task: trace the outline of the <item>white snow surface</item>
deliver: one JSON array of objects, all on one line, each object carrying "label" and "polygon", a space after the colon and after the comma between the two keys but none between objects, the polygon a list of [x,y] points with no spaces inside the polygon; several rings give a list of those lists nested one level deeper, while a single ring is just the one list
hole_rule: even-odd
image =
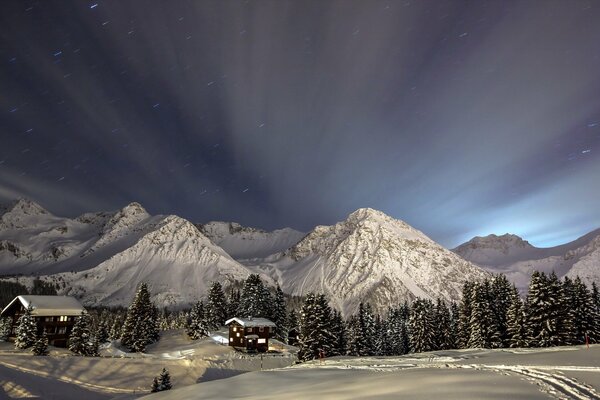
[{"label": "white snow surface", "polygon": [[211,222],[197,226],[201,231],[205,235],[224,250],[235,259],[241,259],[262,258],[280,252],[289,248],[301,240],[305,235],[305,233],[289,228],[280,229],[269,232],[260,229],[242,226],[233,222]]},{"label": "white snow surface", "polygon": [[492,272],[505,274],[522,292],[526,290],[532,273],[537,270],[549,273],[553,271],[560,277],[567,276],[571,277],[580,276],[584,282],[590,285],[594,281],[600,283],[600,228],[587,234],[571,242],[559,246],[548,248],[537,248],[515,235],[507,234],[499,236],[491,235],[484,237],[476,237],[452,250],[462,257]]},{"label": "white snow surface", "polygon": [[540,349],[521,349],[487,350],[482,349],[454,350],[414,354],[398,357],[338,357],[296,365],[288,368],[259,371],[163,392],[143,397],[149,400],[192,400],[230,398],[261,399],[301,398],[330,399],[428,399],[600,399],[600,368],[596,361],[600,353],[600,345],[595,345],[588,350],[584,346]]},{"label": "white snow surface", "polygon": [[15,302],[20,302],[25,308],[32,307],[31,315],[52,316],[76,316],[81,314],[84,309],[80,303],[76,298],[68,296],[33,295],[19,295],[1,311],[3,312],[10,307]]},{"label": "white snow surface", "polygon": [[283,291],[295,295],[304,295],[311,291],[327,294],[334,306],[345,315],[351,315],[362,301],[369,301],[375,310],[385,313],[391,305],[398,305],[402,302],[417,297],[434,298],[438,296],[448,300],[460,299],[463,282],[468,279],[482,279],[487,273],[439,245],[419,231],[402,221],[394,219],[379,211],[366,208],[353,212],[347,219],[332,226],[318,226],[298,243],[286,251],[268,257],[258,262],[254,260],[242,261],[245,265],[254,270],[270,276],[281,285]]}]

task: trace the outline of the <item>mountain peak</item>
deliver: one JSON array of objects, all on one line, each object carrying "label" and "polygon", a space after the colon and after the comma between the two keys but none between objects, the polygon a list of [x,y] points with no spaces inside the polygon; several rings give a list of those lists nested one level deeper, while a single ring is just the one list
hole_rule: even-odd
[{"label": "mountain peak", "polygon": [[37,203],[29,199],[25,198],[20,198],[10,203],[6,208],[6,213],[17,213],[23,215],[35,215],[48,214],[50,213]]},{"label": "mountain peak", "polygon": [[492,234],[485,236],[476,236],[467,242],[456,248],[458,249],[464,246],[472,248],[490,248],[508,250],[511,248],[533,248],[533,246],[527,241],[517,235],[508,233],[501,235]]}]

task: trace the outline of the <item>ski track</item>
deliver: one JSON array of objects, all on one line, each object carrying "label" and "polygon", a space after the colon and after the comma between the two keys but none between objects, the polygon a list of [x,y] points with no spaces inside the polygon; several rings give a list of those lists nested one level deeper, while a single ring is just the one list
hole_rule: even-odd
[{"label": "ski track", "polygon": [[415,368],[428,368],[475,369],[517,376],[529,382],[538,386],[541,391],[548,394],[557,399],[600,400],[600,394],[591,386],[564,375],[561,371],[584,371],[600,373],[600,367],[573,366],[515,365],[461,364],[454,363],[455,359],[444,357],[430,357],[424,362],[404,362],[396,363],[374,358],[364,359],[359,363],[349,363],[345,360],[328,360],[321,366],[326,368],[368,370],[381,372],[390,371],[397,371]]}]

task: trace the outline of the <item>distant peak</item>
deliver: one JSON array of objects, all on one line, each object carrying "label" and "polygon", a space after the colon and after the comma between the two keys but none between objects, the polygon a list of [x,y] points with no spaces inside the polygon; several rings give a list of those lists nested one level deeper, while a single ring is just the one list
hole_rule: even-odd
[{"label": "distant peak", "polygon": [[7,212],[24,214],[27,215],[35,215],[48,214],[50,213],[37,203],[29,199],[25,198],[19,198],[10,204],[7,208]]},{"label": "distant peak", "polygon": [[360,208],[353,212],[349,215],[349,219],[361,219],[373,217],[387,218],[391,218],[386,214],[381,211],[375,209],[369,208]]},{"label": "distant peak", "polygon": [[492,234],[485,236],[476,236],[470,240],[459,247],[465,246],[490,247],[496,247],[501,244],[504,247],[533,247],[529,242],[523,239],[519,236],[514,234],[506,233],[501,235]]},{"label": "distant peak", "polygon": [[147,214],[147,212],[141,204],[137,202],[131,202],[120,210],[123,214]]}]

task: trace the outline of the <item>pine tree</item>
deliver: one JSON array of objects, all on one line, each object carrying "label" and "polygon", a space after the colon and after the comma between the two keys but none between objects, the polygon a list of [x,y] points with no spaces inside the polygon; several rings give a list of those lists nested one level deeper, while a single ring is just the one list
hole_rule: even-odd
[{"label": "pine tree", "polygon": [[85,356],[90,355],[90,347],[91,335],[90,330],[91,320],[89,314],[83,310],[81,314],[76,320],[68,340],[68,349],[75,354]]},{"label": "pine tree", "polygon": [[287,343],[292,345],[296,344],[300,332],[298,316],[295,310],[291,310],[288,315],[287,322],[288,326],[287,337]]},{"label": "pine tree", "polygon": [[152,343],[158,339],[158,310],[152,303],[150,299],[150,293],[146,284],[142,282],[134,300],[128,309],[126,318],[122,330],[121,343],[131,351],[136,352],[143,352],[148,344]]},{"label": "pine tree", "polygon": [[525,306],[519,295],[517,288],[513,285],[510,296],[510,304],[507,313],[507,329],[508,345],[513,348],[520,347],[526,347],[529,345],[527,325],[526,319]]},{"label": "pine tree", "polygon": [[591,303],[592,301],[592,312],[593,314],[591,318],[593,322],[592,323],[592,330],[589,336],[590,343],[600,343],[600,292],[595,281],[592,284]]},{"label": "pine tree", "polygon": [[411,351],[416,353],[429,351],[433,350],[435,345],[434,340],[434,325],[433,321],[434,307],[432,302],[427,299],[418,299],[413,302],[409,320],[409,334]]},{"label": "pine tree", "polygon": [[283,342],[287,342],[287,319],[286,306],[284,294],[279,285],[278,285],[276,289],[272,315],[272,321],[276,324],[275,333],[275,337]]},{"label": "pine tree", "polygon": [[186,333],[192,340],[196,340],[205,337],[209,335],[207,324],[205,318],[203,303],[199,300],[192,308],[189,315],[188,322],[186,329]]},{"label": "pine tree", "polygon": [[471,331],[471,322],[472,304],[471,302],[474,283],[469,281],[466,281],[463,286],[462,295],[462,300],[459,309],[458,331],[457,342],[457,346],[460,348],[468,348]]},{"label": "pine tree", "polygon": [[0,319],[0,341],[6,341],[10,335],[12,327],[12,319],[11,317],[8,317]]},{"label": "pine tree", "polygon": [[15,347],[18,349],[25,349],[33,346],[37,338],[37,334],[38,328],[35,319],[32,315],[33,308],[30,305],[21,316],[18,321],[16,329]]},{"label": "pine tree", "polygon": [[233,318],[237,316],[238,311],[240,303],[240,299],[241,295],[239,290],[238,290],[233,287],[231,287],[229,296],[228,305],[227,318]]},{"label": "pine tree", "polygon": [[270,317],[271,297],[264,285],[258,274],[250,274],[246,280],[243,288],[238,309],[238,315],[242,317]]},{"label": "pine tree", "polygon": [[375,354],[375,344],[374,340],[375,334],[375,329],[374,318],[369,304],[365,305],[362,303],[359,304],[359,310],[355,320],[354,318],[350,327],[351,332],[350,336],[349,349],[351,355],[362,356],[369,356]]},{"label": "pine tree", "polygon": [[305,361],[318,358],[322,350],[327,356],[332,354],[331,350],[335,341],[331,330],[331,325],[332,313],[325,296],[321,294],[317,295],[313,293],[309,293],[305,299],[301,310],[300,321],[300,330],[299,349],[298,356],[300,360]]},{"label": "pine tree", "polygon": [[451,319],[450,312],[444,301],[438,297],[434,311],[434,329],[436,333],[434,337],[434,345],[436,350],[443,350],[452,348],[451,337]]},{"label": "pine tree", "polygon": [[389,342],[387,352],[391,355],[402,355],[409,352],[409,341],[407,325],[408,315],[408,306],[406,303],[400,307],[390,310],[387,323],[389,333],[388,334]]},{"label": "pine tree", "polygon": [[210,329],[217,329],[224,325],[227,315],[227,302],[223,291],[222,286],[219,282],[213,282],[210,287],[205,310],[206,320]]},{"label": "pine tree", "polygon": [[165,368],[164,367],[158,379],[159,389],[159,391],[169,390],[173,387],[172,386],[170,379],[170,375],[167,369]]},{"label": "pine tree", "polygon": [[159,392],[160,390],[159,382],[158,381],[158,377],[154,377],[153,380],[151,387],[151,392],[154,393]]},{"label": "pine tree", "polygon": [[491,344],[493,348],[505,347],[509,347],[509,341],[507,329],[507,317],[508,309],[511,303],[511,285],[505,275],[500,274],[494,276],[491,283],[490,292],[490,303],[493,316],[493,329],[497,336],[496,340]]},{"label": "pine tree", "polygon": [[32,348],[32,353],[36,356],[46,356],[49,354],[48,349],[48,339],[45,333],[45,332],[42,331],[42,333],[38,338],[34,344]]},{"label": "pine tree", "polygon": [[106,321],[102,320],[98,326],[98,330],[96,336],[97,339],[99,343],[105,343],[109,341],[109,335],[106,323]]},{"label": "pine tree", "polygon": [[459,327],[459,323],[460,313],[458,304],[452,301],[450,308],[450,329],[448,337],[447,337],[449,349],[457,349],[458,347]]},{"label": "pine tree", "polygon": [[335,310],[332,311],[331,329],[331,333],[335,340],[332,346],[331,351],[331,356],[344,355],[347,353],[347,331],[345,322],[342,317],[341,313]]},{"label": "pine tree", "polygon": [[586,337],[595,336],[595,306],[593,301],[592,294],[577,275],[572,285],[571,298],[568,307],[571,312],[571,319],[573,330],[573,334],[570,341],[574,344],[582,344],[586,342]]},{"label": "pine tree", "polygon": [[494,321],[494,317],[491,306],[491,290],[490,281],[486,279],[481,283],[475,285],[473,289],[471,302],[472,306],[470,326],[471,332],[468,344],[469,348],[496,348],[501,346],[500,334]]}]

